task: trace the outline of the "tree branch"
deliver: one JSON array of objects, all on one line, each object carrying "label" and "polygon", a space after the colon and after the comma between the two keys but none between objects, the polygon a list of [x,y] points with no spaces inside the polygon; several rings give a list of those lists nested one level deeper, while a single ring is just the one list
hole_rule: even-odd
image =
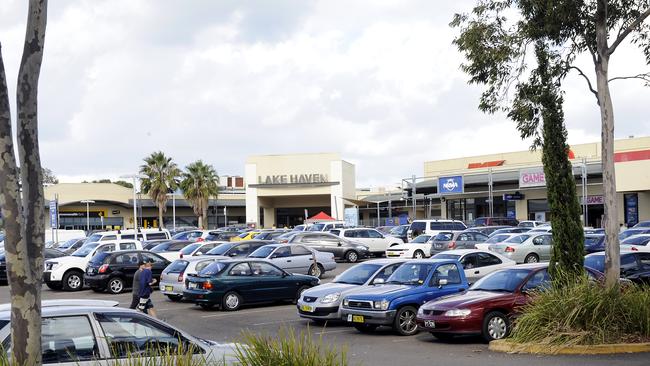
[{"label": "tree branch", "polygon": [[647,73],[644,73],[636,75],[628,76],[615,77],[608,80],[608,82],[610,82],[616,80],[636,79],[645,80],[643,81],[650,82],[650,72]]},{"label": "tree branch", "polygon": [[611,55],[625,38],[649,16],[650,16],[650,8],[648,8],[635,20],[627,27],[621,32],[619,31],[618,36],[614,42],[607,50],[607,55]]},{"label": "tree branch", "polygon": [[599,96],[597,91],[594,89],[592,84],[589,78],[581,69],[576,66],[569,66],[569,69],[575,69],[586,81],[588,85],[589,90],[594,94],[598,102],[599,99]]}]

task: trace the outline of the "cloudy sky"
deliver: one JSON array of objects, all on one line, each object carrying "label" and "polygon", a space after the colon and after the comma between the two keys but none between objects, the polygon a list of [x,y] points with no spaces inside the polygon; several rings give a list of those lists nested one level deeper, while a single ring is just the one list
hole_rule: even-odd
[{"label": "cloudy sky", "polygon": [[[242,175],[247,155],[307,152],[337,152],[357,166],[357,186],[390,185],[414,174],[422,175],[424,161],[471,155],[526,149],[530,141],[521,141],[512,124],[502,116],[487,116],[476,110],[480,89],[466,85],[467,76],[459,71],[460,55],[451,44],[455,32],[448,25],[454,13],[470,10],[473,1],[389,0],[259,0],[255,1],[73,0],[50,1],[44,61],[40,85],[40,134],[42,162],[65,181],[112,177],[135,171],[144,156],[155,150],[164,150],[182,166],[199,158],[214,165],[221,175]],[[616,137],[650,135],[650,89],[635,81],[617,81],[612,85],[617,121]],[[599,138],[599,113],[592,95],[587,92],[582,79],[572,76],[567,83],[566,110],[570,143],[593,142]],[[22,50],[27,7],[25,0],[0,1],[0,39],[12,96]],[[618,50],[612,61],[612,75],[647,72],[641,55],[628,48]]]}]

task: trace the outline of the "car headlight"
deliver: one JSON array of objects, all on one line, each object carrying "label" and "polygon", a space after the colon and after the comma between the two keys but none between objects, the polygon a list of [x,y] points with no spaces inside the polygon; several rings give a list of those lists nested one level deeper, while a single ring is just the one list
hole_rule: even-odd
[{"label": "car headlight", "polygon": [[343,304],[344,306],[348,306],[349,302],[349,301],[348,299],[344,299],[343,302]]},{"label": "car headlight", "polygon": [[321,303],[325,304],[329,303],[333,303],[339,300],[341,294],[339,293],[335,293],[327,295],[321,300]]},{"label": "car headlight", "polygon": [[45,265],[45,269],[51,271],[59,267],[61,265],[57,262],[47,262]]},{"label": "car headlight", "polygon": [[375,301],[373,305],[374,309],[377,310],[387,310],[389,306],[390,302],[387,300],[382,300],[380,301]]},{"label": "car headlight", "polygon": [[445,312],[445,316],[452,317],[461,317],[468,316],[471,312],[471,310],[467,309],[453,309]]},{"label": "car headlight", "polygon": [[424,309],[423,307],[419,307],[417,313],[418,316],[420,316],[424,314]]}]

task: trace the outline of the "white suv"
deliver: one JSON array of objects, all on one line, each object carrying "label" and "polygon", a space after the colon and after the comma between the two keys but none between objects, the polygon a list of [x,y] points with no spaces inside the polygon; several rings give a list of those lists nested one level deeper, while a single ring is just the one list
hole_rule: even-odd
[{"label": "white suv", "polygon": [[100,242],[118,240],[131,240],[136,239],[140,241],[167,239],[171,238],[169,231],[165,229],[138,229],[137,234],[132,228],[127,230],[121,230],[98,232],[94,233],[87,238],[85,242],[86,243]]},{"label": "white suv", "polygon": [[330,230],[330,233],[362,244],[368,247],[371,253],[377,255],[383,255],[387,248],[398,245],[403,244],[403,240],[399,238],[385,235],[374,229],[368,228],[352,228],[350,229],[338,229]]},{"label": "white suv", "polygon": [[407,233],[407,237],[409,241],[412,240],[418,236],[424,234],[434,236],[434,237],[442,231],[463,231],[467,229],[467,226],[462,221],[454,220],[439,220],[414,220],[411,224]]},{"label": "white suv", "polygon": [[102,252],[110,252],[124,250],[142,250],[142,244],[136,240],[118,240],[114,241],[99,242],[86,244],[73,253],[69,256],[61,257],[45,261],[45,268],[43,278],[46,285],[51,289],[62,289],[68,291],[77,291],[83,289],[84,281],[84,274],[87,266],[91,258],[96,254]]}]

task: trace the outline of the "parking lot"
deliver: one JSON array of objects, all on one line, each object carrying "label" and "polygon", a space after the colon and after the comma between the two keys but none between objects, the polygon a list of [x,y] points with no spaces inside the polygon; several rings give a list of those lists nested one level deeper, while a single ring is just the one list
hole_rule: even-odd
[{"label": "parking lot", "polygon": [[[420,365],[477,365],[480,361],[480,365],[581,365],[587,363],[591,365],[647,365],[650,355],[646,354],[587,357],[508,355],[489,351],[481,339],[472,337],[457,339],[449,343],[440,342],[426,332],[412,337],[399,337],[387,328],[380,328],[375,334],[362,334],[353,328],[340,324],[328,324],[324,327],[316,325],[297,316],[295,306],[290,304],[274,304],[243,308],[236,312],[206,311],[189,303],[173,303],[157,292],[153,297],[160,318],[197,336],[222,342],[238,341],[242,331],[246,329],[258,333],[276,334],[281,327],[290,327],[298,331],[311,332],[314,338],[322,337],[324,342],[347,348],[351,364],[376,365],[393,365],[397,364]],[[87,290],[76,292],[53,291],[43,286],[43,299],[88,298],[117,300],[121,306],[128,306],[131,299],[131,293],[123,293],[119,295],[100,294]],[[321,283],[329,282],[337,274],[351,266],[340,262],[335,272],[327,273]],[[0,291],[0,303],[9,302],[8,286],[1,286]]]}]

